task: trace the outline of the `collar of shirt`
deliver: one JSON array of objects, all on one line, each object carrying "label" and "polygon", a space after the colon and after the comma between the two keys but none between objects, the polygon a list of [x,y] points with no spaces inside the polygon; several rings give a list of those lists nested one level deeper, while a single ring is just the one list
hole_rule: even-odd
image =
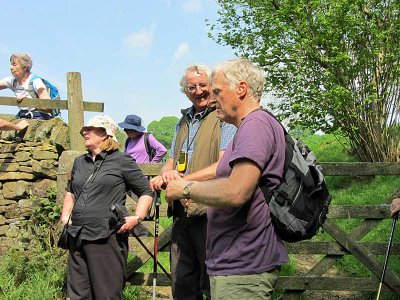
[{"label": "collar of shirt", "polygon": [[[95,160],[95,161],[99,159],[99,158],[103,160],[104,160],[105,157],[107,153],[108,152],[102,151],[100,153],[96,155]],[[89,160],[93,161],[92,159],[92,155],[90,151],[88,151],[85,155],[85,159],[91,159]]]},{"label": "collar of shirt", "polygon": [[196,114],[194,106],[192,105],[191,107],[187,109],[184,113],[189,117],[190,121],[194,120],[192,119],[196,119],[200,120],[204,118],[211,110],[210,111],[210,107],[208,107],[204,110]]}]

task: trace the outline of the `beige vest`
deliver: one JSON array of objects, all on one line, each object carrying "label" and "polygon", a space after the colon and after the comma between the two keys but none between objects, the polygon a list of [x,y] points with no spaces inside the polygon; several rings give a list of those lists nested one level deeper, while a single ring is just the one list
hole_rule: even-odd
[{"label": "beige vest", "polygon": [[[195,137],[193,148],[194,149],[187,167],[187,173],[189,174],[202,169],[218,161],[220,148],[221,136],[221,121],[217,118],[216,111],[214,110],[204,115],[201,121],[198,131]],[[183,116],[180,121],[180,126],[176,138],[174,152],[174,167],[176,168],[180,153],[184,143],[188,136],[189,128],[189,119],[184,110],[183,112]],[[202,215],[206,214],[207,206],[191,201],[187,210],[187,214],[189,217]]]}]

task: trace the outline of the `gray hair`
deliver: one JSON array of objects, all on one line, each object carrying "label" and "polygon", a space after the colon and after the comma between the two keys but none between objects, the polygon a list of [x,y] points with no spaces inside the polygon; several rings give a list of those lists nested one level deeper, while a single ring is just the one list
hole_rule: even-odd
[{"label": "gray hair", "polygon": [[238,83],[242,80],[244,80],[248,83],[251,97],[254,102],[260,102],[262,94],[264,90],[265,78],[261,70],[250,61],[246,59],[238,58],[240,59],[229,60],[219,65],[214,69],[212,73],[212,77],[214,77],[216,73],[222,72],[224,74],[228,84],[229,84],[231,89],[234,89]]},{"label": "gray hair", "polygon": [[186,68],[182,77],[180,81],[181,90],[184,94],[186,92],[187,84],[186,77],[187,73],[192,72],[196,72],[199,74],[204,73],[207,77],[210,82],[211,82],[211,70],[206,66],[202,64],[196,63],[191,65],[190,65]]},{"label": "gray hair", "polygon": [[31,57],[26,53],[13,53],[10,58],[10,62],[12,63],[12,62],[15,58],[20,64],[23,67],[29,72],[30,72],[33,64]]}]

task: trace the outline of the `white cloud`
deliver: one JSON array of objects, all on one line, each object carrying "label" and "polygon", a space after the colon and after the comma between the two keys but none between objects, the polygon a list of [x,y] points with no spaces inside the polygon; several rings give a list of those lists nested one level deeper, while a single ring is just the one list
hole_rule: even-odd
[{"label": "white cloud", "polygon": [[202,1],[200,0],[184,0],[182,4],[182,9],[185,11],[190,13],[197,12],[201,11],[202,7]]},{"label": "white cloud", "polygon": [[124,38],[123,43],[124,47],[135,56],[146,57],[152,49],[156,24],[153,24],[148,27],[140,29],[139,31],[131,33],[126,37]]},{"label": "white cloud", "polygon": [[188,43],[184,42],[180,44],[175,51],[174,54],[175,59],[178,59],[187,54],[190,52],[190,47]]}]

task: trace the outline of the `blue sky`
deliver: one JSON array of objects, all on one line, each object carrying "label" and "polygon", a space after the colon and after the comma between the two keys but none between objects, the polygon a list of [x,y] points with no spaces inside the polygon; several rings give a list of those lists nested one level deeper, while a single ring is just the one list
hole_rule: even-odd
[{"label": "blue sky", "polygon": [[[66,81],[67,72],[81,72],[83,94],[84,100],[105,102],[105,114],[110,115],[117,123],[122,121],[127,114],[136,114],[141,116],[146,127],[152,120],[158,120],[165,116],[179,116],[180,109],[189,106],[189,102],[179,89],[179,81],[186,66],[195,62],[201,62],[212,67],[220,62],[234,57],[233,51],[228,47],[219,45],[207,37],[207,29],[205,19],[216,20],[218,6],[214,0],[123,0],[105,1],[97,0],[31,1],[0,0],[0,15],[3,26],[0,48],[0,78],[9,76],[9,57],[14,52],[28,52],[33,60],[32,72],[51,81],[59,87],[62,99],[66,99],[67,92]],[[1,113],[17,113],[17,107],[0,106]],[[11,91],[1,90],[0,96],[13,96]],[[86,121],[96,113],[84,113]],[[67,111],[62,111],[63,120],[67,120]]]}]

